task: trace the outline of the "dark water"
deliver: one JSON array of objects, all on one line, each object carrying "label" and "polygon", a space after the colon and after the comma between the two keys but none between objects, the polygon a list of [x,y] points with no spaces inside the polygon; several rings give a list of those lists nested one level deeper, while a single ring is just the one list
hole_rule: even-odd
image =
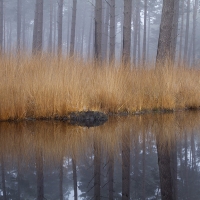
[{"label": "dark water", "polygon": [[155,199],[178,199],[182,200],[187,199],[193,200],[200,199],[200,112],[178,112],[174,114],[160,114],[146,115],[123,118],[112,118],[105,124],[101,126],[88,129],[83,127],[71,126],[63,122],[48,122],[44,121],[40,122],[0,123],[0,199],[25,199],[29,200],[36,199],[40,200],[45,199],[49,200],[66,199],[144,199],[152,200]]}]

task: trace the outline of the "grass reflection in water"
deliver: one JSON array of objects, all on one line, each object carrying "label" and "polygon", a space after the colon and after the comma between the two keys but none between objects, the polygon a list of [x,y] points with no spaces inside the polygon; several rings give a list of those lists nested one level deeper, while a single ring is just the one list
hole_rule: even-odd
[{"label": "grass reflection in water", "polygon": [[198,181],[191,189],[190,183],[200,177],[198,165],[199,153],[198,149],[199,145],[200,112],[178,112],[176,113],[146,115],[116,118],[110,118],[108,122],[102,126],[87,129],[83,127],[73,126],[63,122],[47,121],[34,121],[14,123],[2,122],[0,128],[1,184],[1,195],[10,199],[14,196],[32,198],[37,196],[37,199],[54,199],[58,198],[69,199],[74,194],[80,198],[87,199],[91,198],[100,199],[104,197],[118,199],[131,199],[148,198],[177,199],[186,196],[196,199],[199,190],[194,191],[195,188],[199,187]]}]

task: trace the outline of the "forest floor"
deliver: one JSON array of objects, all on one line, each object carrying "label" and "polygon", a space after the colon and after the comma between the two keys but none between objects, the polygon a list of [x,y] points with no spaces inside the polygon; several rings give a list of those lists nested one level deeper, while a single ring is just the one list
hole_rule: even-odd
[{"label": "forest floor", "polygon": [[123,113],[133,114],[148,111],[171,111],[175,110],[193,108],[197,109],[200,105],[200,70],[183,67],[174,67],[169,64],[157,68],[151,67],[145,68],[139,67],[131,69],[120,65],[115,66],[106,64],[98,66],[92,61],[85,62],[80,59],[59,58],[54,58],[49,56],[35,57],[26,57],[4,56],[0,61],[0,93],[1,97],[0,104],[0,120],[6,120],[34,118],[56,118],[68,116],[70,113],[84,111],[99,111],[107,114],[112,113],[116,114]]}]

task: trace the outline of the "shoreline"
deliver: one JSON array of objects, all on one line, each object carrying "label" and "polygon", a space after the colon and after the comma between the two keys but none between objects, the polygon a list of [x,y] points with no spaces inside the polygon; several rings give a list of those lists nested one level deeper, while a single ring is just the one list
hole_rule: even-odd
[{"label": "shoreline", "polygon": [[196,108],[192,108],[178,109],[167,109],[149,110],[145,110],[133,112],[120,112],[116,113],[112,112],[106,113],[99,111],[92,111],[90,110],[86,111],[82,111],[72,112],[68,114],[63,116],[45,117],[33,118],[35,117],[29,117],[21,119],[14,119],[0,120],[0,124],[2,122],[9,122],[36,121],[54,121],[67,122],[72,125],[76,125],[89,127],[98,126],[102,125],[108,121],[109,117],[124,117],[141,115],[150,114],[162,114],[180,112],[195,111],[199,111],[200,107]]}]

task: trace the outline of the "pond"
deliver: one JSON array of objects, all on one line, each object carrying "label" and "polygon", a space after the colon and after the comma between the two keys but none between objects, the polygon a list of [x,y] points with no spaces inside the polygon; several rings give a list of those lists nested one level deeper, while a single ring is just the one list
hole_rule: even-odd
[{"label": "pond", "polygon": [[49,200],[76,199],[146,199],[150,200],[157,199],[199,199],[200,193],[200,112],[196,111],[186,111],[182,112],[159,114],[147,114],[128,117],[110,117],[108,121],[102,126],[88,128],[79,126],[73,126],[66,122],[52,121],[3,122],[0,123],[0,199],[17,199],[26,200],[36,199],[40,200],[45,199]]}]

